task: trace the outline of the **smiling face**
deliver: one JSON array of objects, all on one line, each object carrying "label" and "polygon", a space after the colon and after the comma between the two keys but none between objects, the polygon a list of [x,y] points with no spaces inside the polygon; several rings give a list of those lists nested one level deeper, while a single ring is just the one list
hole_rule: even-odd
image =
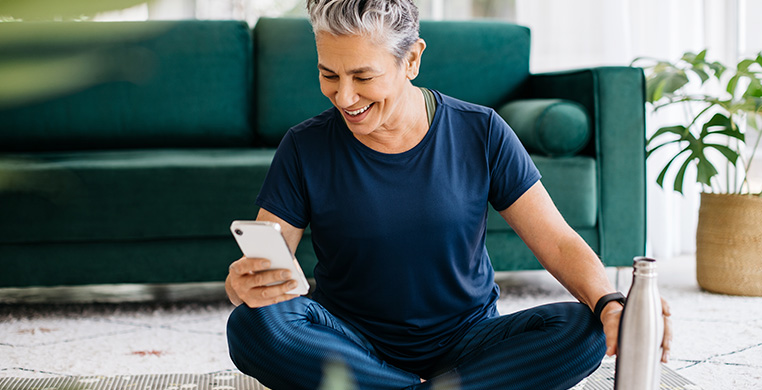
[{"label": "smiling face", "polygon": [[[366,136],[378,130],[397,130],[405,127],[405,123],[410,121],[412,113],[410,99],[411,79],[417,75],[420,52],[416,57],[415,48],[408,57],[400,61],[385,48],[374,43],[367,37],[355,35],[345,35],[337,36],[322,31],[316,35],[321,91],[342,114],[350,130],[357,136]],[[423,44],[421,40],[419,46],[422,53]]]}]

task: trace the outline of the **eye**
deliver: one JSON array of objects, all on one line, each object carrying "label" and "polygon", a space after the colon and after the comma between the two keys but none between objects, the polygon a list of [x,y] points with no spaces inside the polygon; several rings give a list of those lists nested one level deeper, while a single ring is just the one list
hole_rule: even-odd
[{"label": "eye", "polygon": [[334,80],[338,79],[338,77],[337,75],[333,75],[321,74],[322,77],[327,80]]},{"label": "eye", "polygon": [[374,78],[372,77],[364,78],[360,77],[356,77],[356,80],[362,82],[367,82],[372,80]]}]

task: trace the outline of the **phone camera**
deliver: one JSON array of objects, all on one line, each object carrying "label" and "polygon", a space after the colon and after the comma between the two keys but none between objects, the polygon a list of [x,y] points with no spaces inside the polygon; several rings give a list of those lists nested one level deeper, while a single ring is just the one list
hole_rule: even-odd
[{"label": "phone camera", "polygon": [[243,235],[243,231],[239,229],[236,229],[234,230],[235,234],[240,236]]}]

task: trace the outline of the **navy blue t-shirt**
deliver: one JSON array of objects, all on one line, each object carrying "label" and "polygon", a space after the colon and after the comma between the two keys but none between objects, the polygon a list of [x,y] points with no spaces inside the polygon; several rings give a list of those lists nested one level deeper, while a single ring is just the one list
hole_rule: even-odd
[{"label": "navy blue t-shirt", "polygon": [[512,130],[492,109],[464,102],[435,92],[437,108],[429,130],[421,142],[409,151],[397,154],[385,154],[371,149],[359,142],[348,129],[339,111],[333,108],[290,129],[281,142],[257,201],[258,205],[298,228],[310,227],[318,263],[314,272],[317,285],[312,297],[331,312],[354,326],[366,336],[389,363],[414,371],[446,351],[449,344],[468,329],[473,322],[495,315],[499,291],[485,245],[485,235],[488,203],[498,210],[504,210],[540,179],[540,174]]}]

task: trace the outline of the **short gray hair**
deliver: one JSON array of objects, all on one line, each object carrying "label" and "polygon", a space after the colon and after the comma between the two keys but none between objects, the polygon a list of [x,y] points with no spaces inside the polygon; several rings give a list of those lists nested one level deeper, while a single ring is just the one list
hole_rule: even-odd
[{"label": "short gray hair", "polygon": [[369,37],[376,43],[386,47],[396,58],[398,63],[402,61],[412,46],[419,38],[419,14],[417,6],[410,0],[307,0],[307,8],[314,33],[325,32],[338,36],[347,35],[365,35]]}]

